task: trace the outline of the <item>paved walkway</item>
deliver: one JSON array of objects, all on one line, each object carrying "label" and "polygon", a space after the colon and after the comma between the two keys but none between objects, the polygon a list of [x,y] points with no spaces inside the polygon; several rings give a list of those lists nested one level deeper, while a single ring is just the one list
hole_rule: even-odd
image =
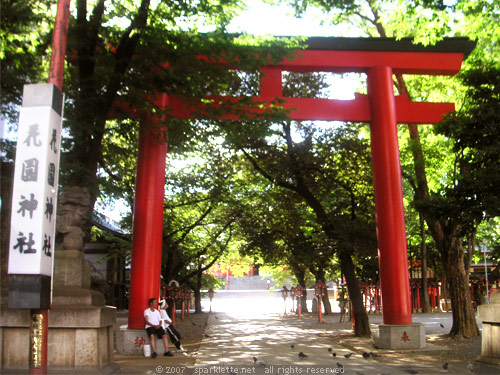
[{"label": "paved walkway", "polygon": [[[234,374],[243,373],[282,374],[336,374],[340,373],[361,375],[362,374],[425,374],[446,373],[441,369],[433,368],[424,364],[417,364],[410,366],[389,366],[373,357],[365,358],[357,352],[347,358],[343,357],[353,352],[341,346],[333,344],[321,335],[328,333],[332,327],[327,324],[318,324],[314,317],[288,317],[284,319],[278,316],[267,315],[261,319],[240,317],[224,314],[212,314],[209,319],[204,342],[200,348],[196,365],[200,373],[214,374],[232,370]],[[432,315],[429,330],[441,329],[439,324],[446,323],[446,316],[436,317]],[[464,367],[463,369],[454,369],[453,374],[471,374],[470,370]],[[443,350],[429,344],[427,350]],[[255,365],[253,357],[267,366]],[[376,351],[373,347],[367,347],[365,352]],[[307,357],[299,357],[300,352],[304,353]],[[378,320],[376,316],[370,320]],[[331,354],[336,352],[336,358]]]}]

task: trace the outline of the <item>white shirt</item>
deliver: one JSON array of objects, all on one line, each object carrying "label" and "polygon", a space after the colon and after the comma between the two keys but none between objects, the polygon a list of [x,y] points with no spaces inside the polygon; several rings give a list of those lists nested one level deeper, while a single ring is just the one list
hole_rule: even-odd
[{"label": "white shirt", "polygon": [[165,309],[160,309],[160,312],[162,324],[162,328],[165,329],[170,325],[171,320],[168,315],[168,314]]},{"label": "white shirt", "polygon": [[[161,316],[159,311],[155,309],[156,310],[152,311],[150,310],[152,309],[148,308],[144,311],[144,316],[152,325],[160,325],[161,320]],[[152,326],[146,323],[146,328],[150,327]]]}]

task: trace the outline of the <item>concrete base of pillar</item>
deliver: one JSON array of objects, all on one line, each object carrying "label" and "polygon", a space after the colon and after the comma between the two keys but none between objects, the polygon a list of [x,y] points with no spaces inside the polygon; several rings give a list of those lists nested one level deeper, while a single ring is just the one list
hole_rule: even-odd
[{"label": "concrete base of pillar", "polygon": [[416,324],[405,325],[401,325],[379,324],[379,336],[375,344],[382,349],[421,349],[425,348],[426,344],[425,328],[423,324],[415,323]]},{"label": "concrete base of pillar", "polygon": [[[147,334],[145,329],[128,329],[126,325],[122,325],[120,329],[116,331],[116,350],[117,354],[122,354],[143,355],[143,346],[146,344],[150,344],[150,339]],[[165,350],[163,340],[155,337],[155,341],[157,352],[160,356],[163,354]],[[169,350],[175,349],[175,348],[169,341]]]},{"label": "concrete base of pillar", "polygon": [[[48,356],[48,366],[59,366],[74,367],[79,366],[101,367],[112,363],[114,350],[113,325],[116,320],[116,308],[107,306],[73,306],[53,306],[49,311]],[[24,368],[29,366],[29,336],[30,310],[9,309],[6,305],[2,305],[0,311],[0,343],[9,343],[5,345],[0,345],[0,363],[2,368]]]}]

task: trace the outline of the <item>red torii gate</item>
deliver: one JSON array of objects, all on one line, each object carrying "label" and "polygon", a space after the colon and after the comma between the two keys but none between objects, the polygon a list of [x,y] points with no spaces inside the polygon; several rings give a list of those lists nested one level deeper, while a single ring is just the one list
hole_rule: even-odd
[{"label": "red torii gate", "polygon": [[[454,103],[411,102],[405,95],[394,96],[392,74],[454,75],[460,70],[463,59],[474,49],[475,43],[463,38],[447,39],[429,47],[412,44],[410,40],[349,38],[311,38],[306,41],[308,48],[297,52],[293,60],[286,60],[277,65],[262,67],[261,94],[253,100],[270,103],[278,98],[283,100],[283,108],[290,110],[289,116],[294,120],[332,120],[370,123],[380,274],[384,325],[407,325],[412,323],[401,171],[397,133],[397,123],[419,123],[430,124],[439,122],[446,113],[454,110]],[[165,169],[167,143],[162,141],[146,127],[142,127],[139,142],[134,212],[128,329],[142,329],[144,325],[143,312],[150,297],[158,296],[160,285]],[[356,95],[355,100],[337,100],[313,98],[284,98],[282,91],[282,71],[301,72],[331,72],[338,73],[355,72],[367,74],[368,95]],[[169,108],[174,117],[191,118],[194,107],[176,98],[158,94],[157,103],[163,108]],[[222,102],[232,99],[216,98]]]}]

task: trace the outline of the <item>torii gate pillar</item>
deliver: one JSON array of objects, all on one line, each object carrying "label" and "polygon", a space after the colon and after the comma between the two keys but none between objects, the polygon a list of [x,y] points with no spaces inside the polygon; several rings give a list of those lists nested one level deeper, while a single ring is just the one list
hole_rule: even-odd
[{"label": "torii gate pillar", "polygon": [[136,190],[134,206],[132,250],[130,291],[128,329],[144,329],[144,320],[143,311],[148,305],[148,300],[153,297],[158,298],[160,288],[163,218],[165,171],[167,148],[167,142],[153,130],[153,126],[145,124],[141,127],[139,141],[136,180]]},{"label": "torii gate pillar", "polygon": [[388,66],[377,66],[368,70],[367,74],[368,78],[367,84],[370,100],[371,120],[370,127],[377,230],[379,253],[379,272],[381,287],[383,318],[383,324],[379,326],[379,347],[392,349],[405,348],[425,348],[425,330],[423,324],[412,324],[411,305],[407,253],[405,219],[403,201],[402,181],[398,141],[396,107],[393,88],[392,69]]},{"label": "torii gate pillar", "polygon": [[389,66],[372,67],[368,72],[368,90],[372,119],[370,126],[372,158],[379,256],[379,268],[383,301],[383,321],[387,324],[412,324],[411,312],[405,222],[401,173],[397,129],[395,100],[393,89],[392,70]]}]

